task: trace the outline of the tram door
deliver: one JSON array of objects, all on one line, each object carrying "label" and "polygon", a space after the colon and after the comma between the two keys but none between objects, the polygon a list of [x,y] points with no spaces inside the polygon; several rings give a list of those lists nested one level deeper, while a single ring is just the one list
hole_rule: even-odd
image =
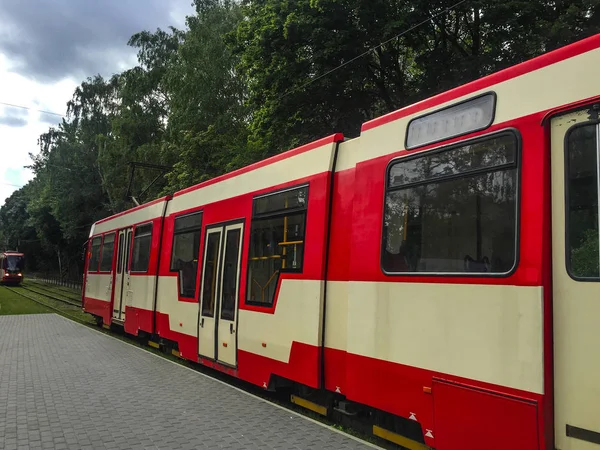
[{"label": "tram door", "polygon": [[199,355],[210,358],[231,366],[237,366],[237,327],[243,227],[243,222],[231,225],[208,227],[206,234],[200,298],[200,305],[198,329],[199,347]]},{"label": "tram door", "polygon": [[550,124],[551,134],[552,238],[553,280],[555,447],[560,450],[577,450],[600,449],[600,287],[600,248],[598,202],[600,195],[600,122],[591,107],[554,117]]},{"label": "tram door", "polygon": [[130,289],[130,250],[132,234],[132,228],[124,229],[119,231],[117,259],[117,269],[115,275],[115,284],[113,308],[113,319],[121,321],[125,321],[125,312],[126,298],[127,294]]}]

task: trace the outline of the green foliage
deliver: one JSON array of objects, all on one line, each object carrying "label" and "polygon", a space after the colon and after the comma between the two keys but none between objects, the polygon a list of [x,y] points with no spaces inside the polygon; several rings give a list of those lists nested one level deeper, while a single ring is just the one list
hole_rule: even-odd
[{"label": "green foliage", "polygon": [[40,153],[31,157],[35,180],[13,194],[0,209],[0,245],[28,252],[28,265],[35,270],[61,266],[63,272],[80,273],[83,248],[91,222],[135,205],[126,195],[130,179],[129,162],[145,162],[169,167],[165,175],[155,180],[157,170],[136,169],[132,192],[144,202],[335,132],[356,137],[364,121],[600,31],[600,3],[596,0],[549,1],[545,0],[472,0],[451,11],[443,11],[455,1],[425,0],[194,0],[196,13],[187,18],[185,29],[147,30],[134,34],[126,44],[137,50],[137,66],[106,79],[97,74],[80,83],[67,105],[67,119],[39,137]]}]

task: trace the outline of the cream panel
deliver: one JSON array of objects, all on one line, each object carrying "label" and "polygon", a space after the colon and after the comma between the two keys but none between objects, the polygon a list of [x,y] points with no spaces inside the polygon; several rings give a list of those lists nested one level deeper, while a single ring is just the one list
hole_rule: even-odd
[{"label": "cream panel", "polygon": [[333,162],[333,151],[336,144],[329,144],[279,161],[205,187],[173,198],[169,205],[167,214],[234,197],[309,176],[331,170]]},{"label": "cream panel", "polygon": [[348,282],[336,282],[328,281],[326,287],[327,291],[326,310],[325,339],[325,345],[326,347],[345,351],[347,346],[347,328],[348,306]]},{"label": "cream panel", "polygon": [[86,281],[85,296],[92,298],[109,302],[111,301],[112,285],[111,281],[112,279],[112,274],[94,274],[88,273]]},{"label": "cream panel", "polygon": [[108,231],[127,227],[134,224],[152,220],[156,218],[161,217],[165,202],[163,201],[128,213],[106,221],[99,224],[98,223],[94,224],[90,232],[90,236]]},{"label": "cream panel", "polygon": [[542,288],[493,285],[474,285],[356,282],[351,282],[348,288],[348,352],[472,379],[543,394],[543,373]]},{"label": "cream panel", "polygon": [[[275,314],[270,314],[245,310],[239,310],[238,339],[238,349],[288,363],[293,340],[315,346],[320,345],[321,328],[322,324],[321,304],[324,282],[317,280],[282,280]],[[262,348],[262,342],[268,345]]]},{"label": "cream panel", "polygon": [[[154,297],[153,292],[154,292],[155,276],[144,276],[134,275],[130,277],[130,283],[129,290],[125,292],[125,305],[128,306],[152,311],[154,307],[153,301]],[[124,285],[124,290],[127,288]]]},{"label": "cream panel", "polygon": [[598,95],[598,84],[596,72],[586,68],[600,66],[600,48],[486,88],[418,112],[414,114],[363,132],[360,139],[364,150],[360,152],[352,152],[348,158],[340,159],[336,165],[336,172],[352,168],[358,163],[404,149],[405,133],[408,122],[413,118],[478,95],[485,92],[494,91],[497,95],[496,115],[494,120],[496,124]]},{"label": "cream panel", "polygon": [[159,278],[157,310],[161,313],[169,315],[169,325],[171,330],[186,334],[192,336],[197,336],[198,326],[198,315],[199,307],[197,302],[182,302],[178,301],[177,292],[177,277],[171,277],[163,276]]},{"label": "cream panel", "polygon": [[338,153],[336,164],[336,172],[341,171],[340,167],[347,168],[352,168],[356,162],[361,159],[361,139],[362,138],[358,137],[353,139],[344,141],[340,143]]}]

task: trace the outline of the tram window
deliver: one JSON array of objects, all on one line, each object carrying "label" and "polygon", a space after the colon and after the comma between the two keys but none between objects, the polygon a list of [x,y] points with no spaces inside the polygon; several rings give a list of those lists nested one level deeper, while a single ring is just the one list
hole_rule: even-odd
[{"label": "tram window", "polygon": [[114,251],[115,232],[104,236],[104,240],[101,251],[100,264],[100,272],[110,272],[112,268],[112,262]]},{"label": "tram window", "polygon": [[303,267],[306,213],[308,194],[308,187],[303,187],[261,197],[254,200],[254,213],[252,221],[248,267],[248,282],[246,303],[270,307],[273,303],[280,272],[301,272]]},{"label": "tram window", "polygon": [[516,136],[512,133],[503,133],[489,138],[400,161],[390,167],[388,175],[383,228],[382,267],[386,273],[476,273],[505,274],[511,271],[516,262],[518,160]]},{"label": "tram window", "polygon": [[202,213],[195,213],[184,216],[175,218],[173,244],[170,270],[178,272],[180,293],[180,297],[191,298],[195,298],[196,286],[196,278],[198,270],[198,261],[202,221]]},{"label": "tram window", "polygon": [[149,265],[151,245],[152,231],[152,224],[145,224],[147,225],[137,226],[135,229],[131,269],[132,272],[147,272]]},{"label": "tram window", "polygon": [[99,265],[100,250],[102,239],[99,235],[98,237],[93,238],[91,248],[91,253],[88,266],[88,272],[97,272]]},{"label": "tram window", "polygon": [[598,218],[598,184],[597,133],[600,129],[598,124],[589,124],[582,126],[576,126],[568,133],[566,142],[567,162],[567,196],[568,200],[567,209],[567,268],[572,277],[579,278],[600,278],[599,266],[600,254],[600,248]]},{"label": "tram window", "polygon": [[9,272],[17,273],[22,271],[24,267],[24,256],[20,255],[9,254],[4,257],[2,265],[0,267]]}]

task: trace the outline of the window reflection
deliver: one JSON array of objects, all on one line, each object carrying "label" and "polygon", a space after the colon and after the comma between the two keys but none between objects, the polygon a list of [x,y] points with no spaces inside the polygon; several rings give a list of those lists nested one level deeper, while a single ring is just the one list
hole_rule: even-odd
[{"label": "window reflection", "polygon": [[597,133],[598,125],[591,124],[574,128],[569,134],[567,140],[568,175],[567,187],[568,197],[568,264],[571,274],[577,277],[600,277],[599,265],[600,257],[600,250],[598,227],[598,188]]},{"label": "window reflection", "polygon": [[497,273],[506,273],[514,266],[516,257],[516,195],[517,189],[516,138],[511,134],[506,134],[489,140],[397,163],[391,167],[388,192],[386,196],[383,238],[382,267],[388,272],[470,273],[474,272]]}]

